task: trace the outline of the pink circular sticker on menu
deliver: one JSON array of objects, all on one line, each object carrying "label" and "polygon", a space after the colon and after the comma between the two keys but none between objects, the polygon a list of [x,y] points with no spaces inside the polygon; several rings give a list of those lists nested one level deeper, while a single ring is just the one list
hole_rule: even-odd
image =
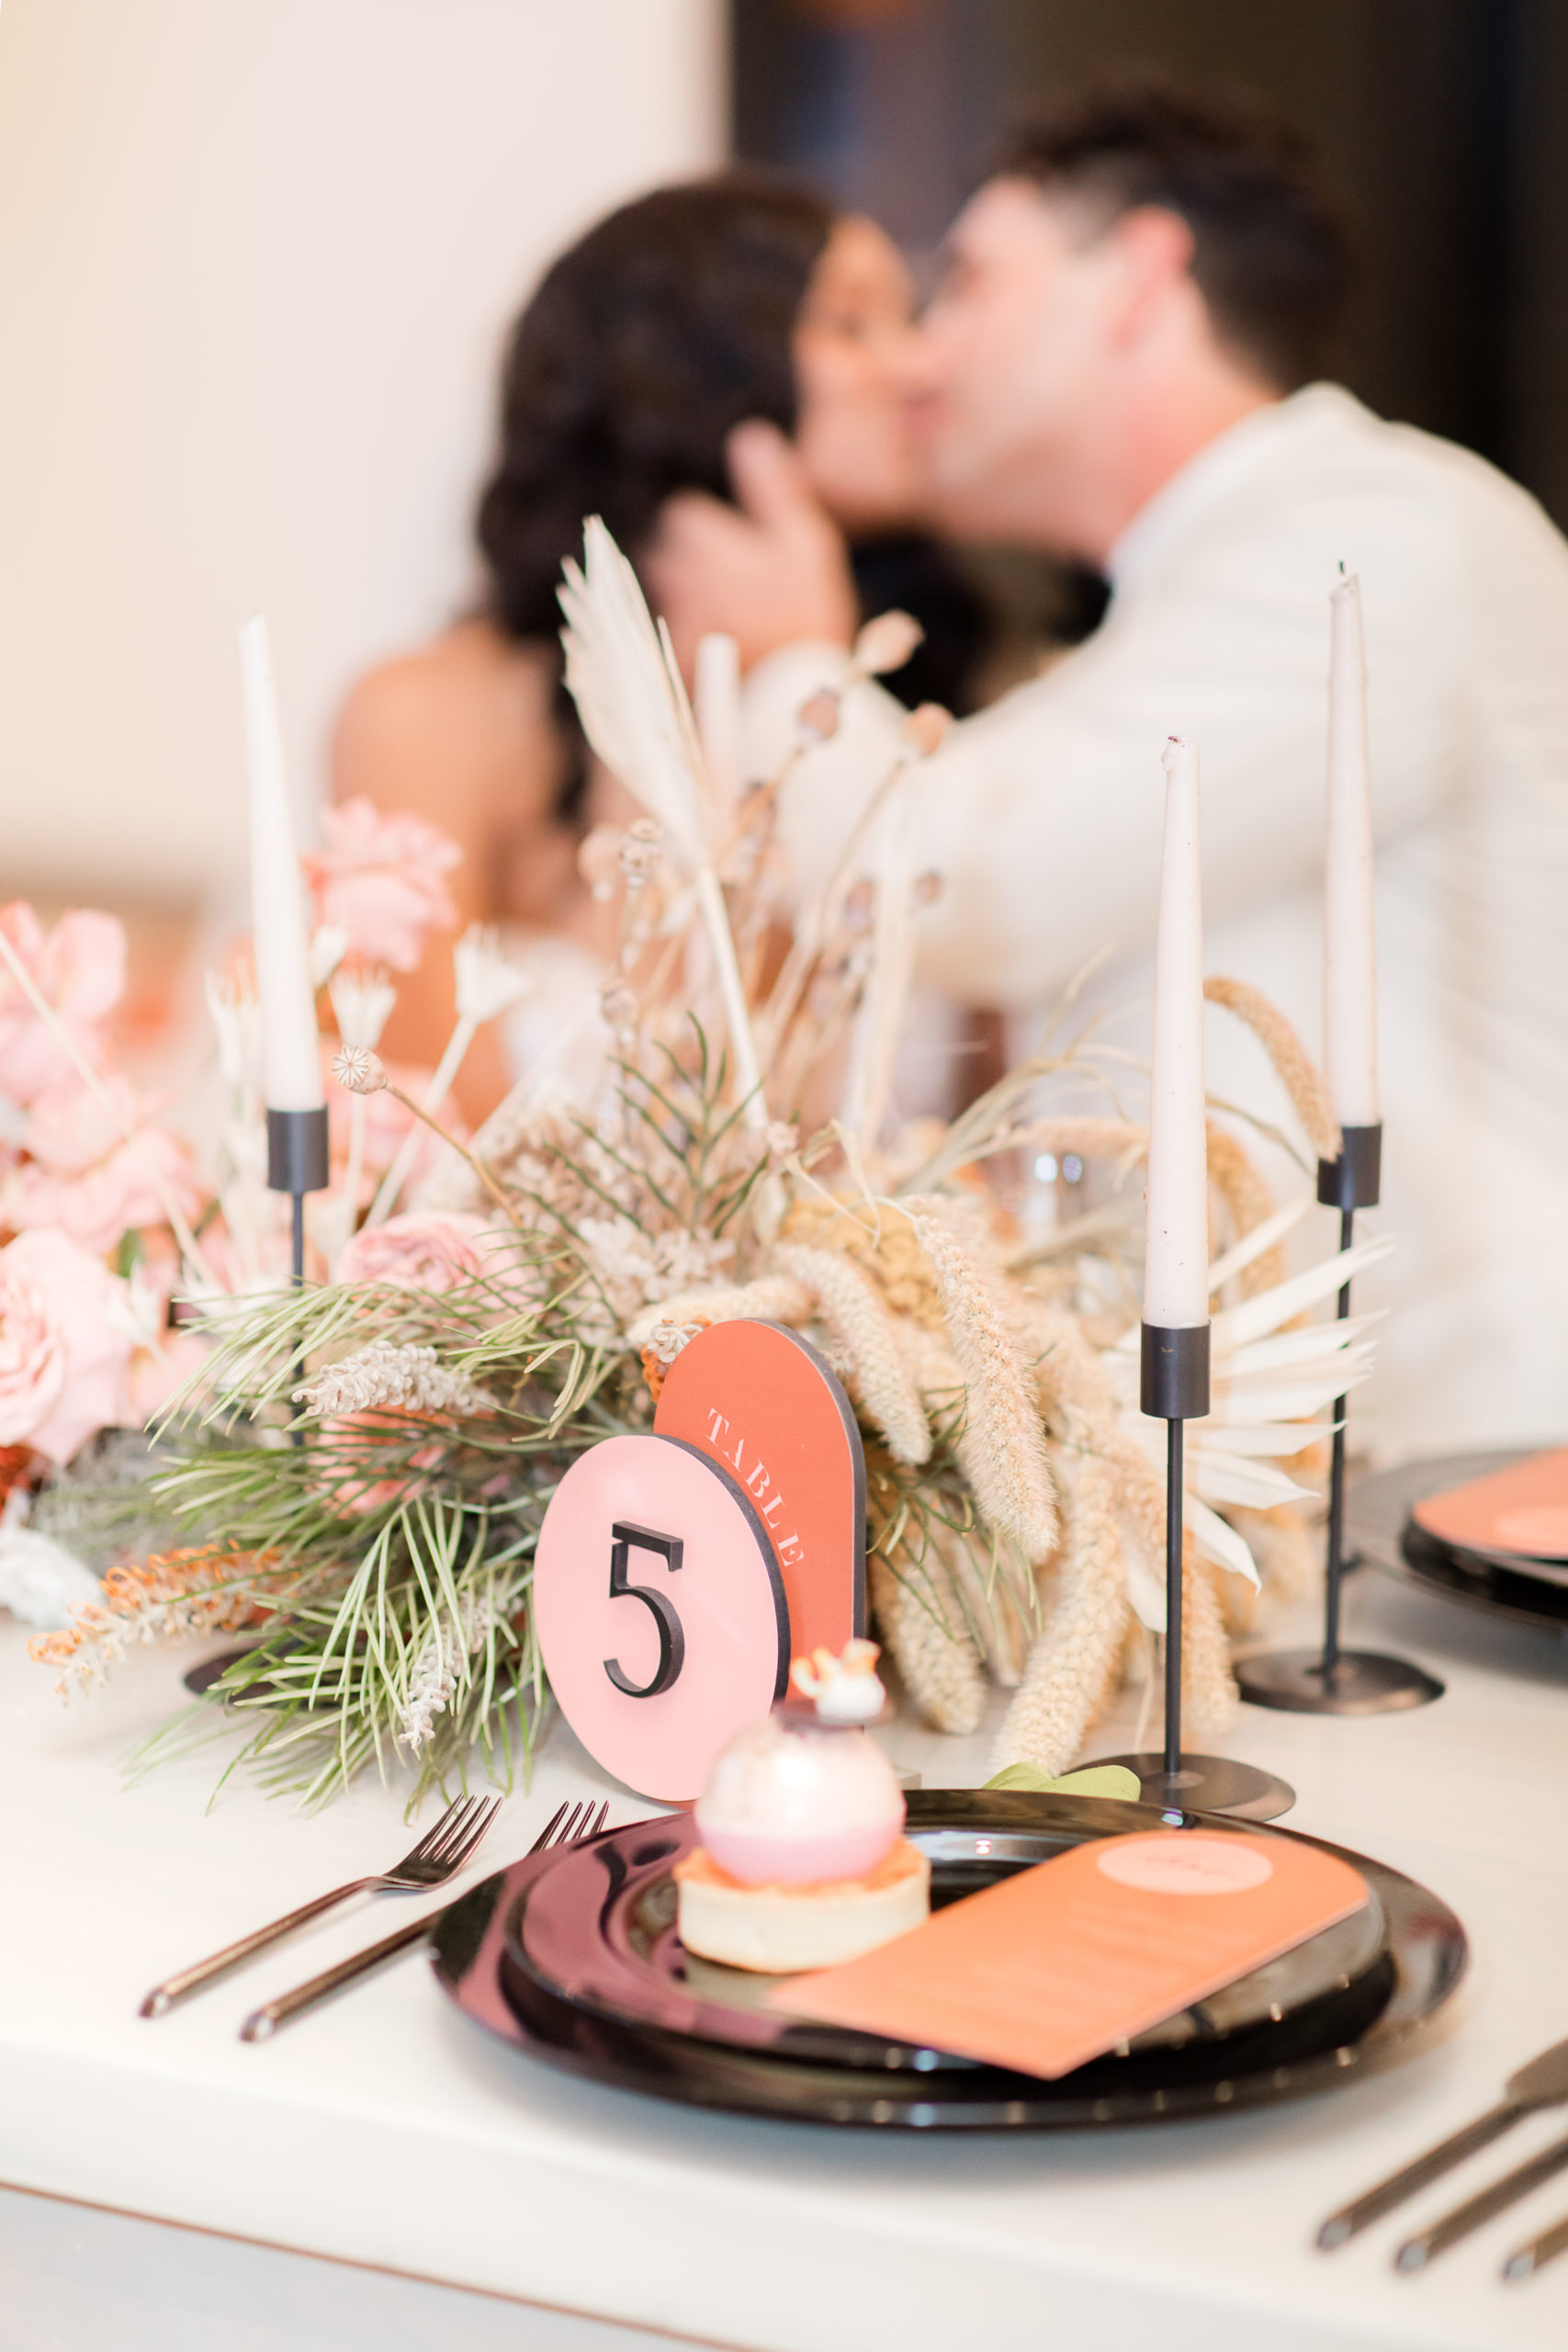
[{"label": "pink circular sticker on menu", "polygon": [[723,1469],[684,1442],[655,1433],[605,1439],[584,1453],[564,1475],[547,1509],[538,1538],[532,1593],[541,1654],[554,1695],[572,1730],[596,1761],[638,1793],[672,1804],[694,1800],[718,1749],[784,1693],[790,1652],[788,1613],[772,1547],[747,1495]]},{"label": "pink circular sticker on menu", "polygon": [[1273,1877],[1273,1865],[1259,1841],[1245,1837],[1168,1831],[1117,1839],[1099,1854],[1097,1865],[1101,1873],[1118,1883],[1144,1893],[1185,1895],[1231,1894],[1254,1890]]}]

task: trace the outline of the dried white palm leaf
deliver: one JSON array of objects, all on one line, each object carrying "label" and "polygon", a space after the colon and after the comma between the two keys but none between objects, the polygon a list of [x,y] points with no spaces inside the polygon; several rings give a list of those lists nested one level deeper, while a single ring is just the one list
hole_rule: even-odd
[{"label": "dried white palm leaf", "polygon": [[752,1030],[728,917],[714,861],[716,808],[694,718],[666,630],[652,619],[634,571],[598,516],[585,523],[583,566],[568,560],[559,599],[568,624],[562,632],[567,680],[592,749],[659,823],[692,875],[712,950],[747,1124],[761,1132],[770,1123]]},{"label": "dried white palm leaf", "polygon": [[[1334,1427],[1321,1417],[1371,1374],[1373,1351],[1368,1334],[1379,1317],[1363,1316],[1282,1329],[1387,1255],[1393,1244],[1384,1238],[1341,1251],[1212,1318],[1211,1414],[1187,1424],[1184,1467],[1186,1521],[1200,1555],[1258,1586],[1258,1569],[1246,1539],[1219,1514],[1226,1507],[1264,1510],[1313,1497],[1275,1463],[1292,1459]],[[1154,1467],[1162,1466],[1165,1442],[1162,1426],[1139,1411],[1138,1326],[1132,1327],[1105,1359],[1125,1430]],[[1211,1287],[1217,1287],[1277,1242],[1302,1214],[1300,1207],[1280,1212],[1213,1264]],[[1131,1595],[1141,1617],[1160,1631],[1164,1613],[1150,1574]]]}]

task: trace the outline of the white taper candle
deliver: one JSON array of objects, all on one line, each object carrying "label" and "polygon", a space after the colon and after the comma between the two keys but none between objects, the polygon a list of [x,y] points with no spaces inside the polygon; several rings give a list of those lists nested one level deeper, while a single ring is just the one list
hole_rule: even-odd
[{"label": "white taper candle", "polygon": [[256,615],[239,630],[249,784],[254,952],[262,1020],[265,1096],[267,1108],[291,1112],[321,1109],[323,1101],[314,993],[311,987],[303,888],[288,793],[266,621]]},{"label": "white taper candle", "polygon": [[705,763],[720,812],[728,810],[738,797],[741,784],[741,685],[739,647],[732,636],[715,632],[700,638],[695,650],[694,707]]},{"label": "white taper candle", "polygon": [[1326,825],[1325,856],[1324,1036],[1325,1074],[1333,1110],[1342,1125],[1371,1126],[1379,1123],[1374,888],[1365,649],[1359,577],[1342,579],[1331,593],[1331,644]]},{"label": "white taper candle", "polygon": [[1199,757],[1195,747],[1171,738],[1163,755],[1167,786],[1156,950],[1147,1177],[1146,1246],[1143,1321],[1167,1329],[1199,1326],[1209,1320],[1207,1159],[1203,1042],[1202,948]]}]

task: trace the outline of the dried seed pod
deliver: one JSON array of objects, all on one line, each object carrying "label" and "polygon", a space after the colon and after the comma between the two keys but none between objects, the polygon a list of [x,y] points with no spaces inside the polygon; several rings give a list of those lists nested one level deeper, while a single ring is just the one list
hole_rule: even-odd
[{"label": "dried seed pod", "polygon": [[876,616],[863,626],[856,639],[853,651],[854,667],[868,675],[886,674],[901,669],[923,639],[924,630],[909,613],[896,609]]},{"label": "dried seed pod", "polygon": [[931,756],[944,741],[953,723],[952,714],[934,702],[921,705],[909,714],[903,726],[903,737],[906,745],[917,757],[926,758]]}]

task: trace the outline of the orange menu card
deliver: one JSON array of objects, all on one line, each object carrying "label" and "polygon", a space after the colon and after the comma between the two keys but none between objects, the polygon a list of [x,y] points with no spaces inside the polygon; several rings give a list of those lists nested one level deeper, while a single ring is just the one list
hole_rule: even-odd
[{"label": "orange menu card", "polygon": [[941,2049],[1050,2079],[1067,2073],[1357,1911],[1367,1901],[1367,1884],[1349,1864],[1310,1845],[1268,1835],[1166,1830],[1095,1841],[1004,1880],[935,1914],[921,1926],[846,1964],[798,1977],[770,1994],[770,2003],[793,2013]]},{"label": "orange menu card", "polygon": [[1542,1558],[1568,1558],[1568,1450],[1557,1449],[1532,1457],[1419,1502],[1412,1512],[1416,1524],[1428,1533],[1458,1546],[1482,1552],[1508,1552]]}]

